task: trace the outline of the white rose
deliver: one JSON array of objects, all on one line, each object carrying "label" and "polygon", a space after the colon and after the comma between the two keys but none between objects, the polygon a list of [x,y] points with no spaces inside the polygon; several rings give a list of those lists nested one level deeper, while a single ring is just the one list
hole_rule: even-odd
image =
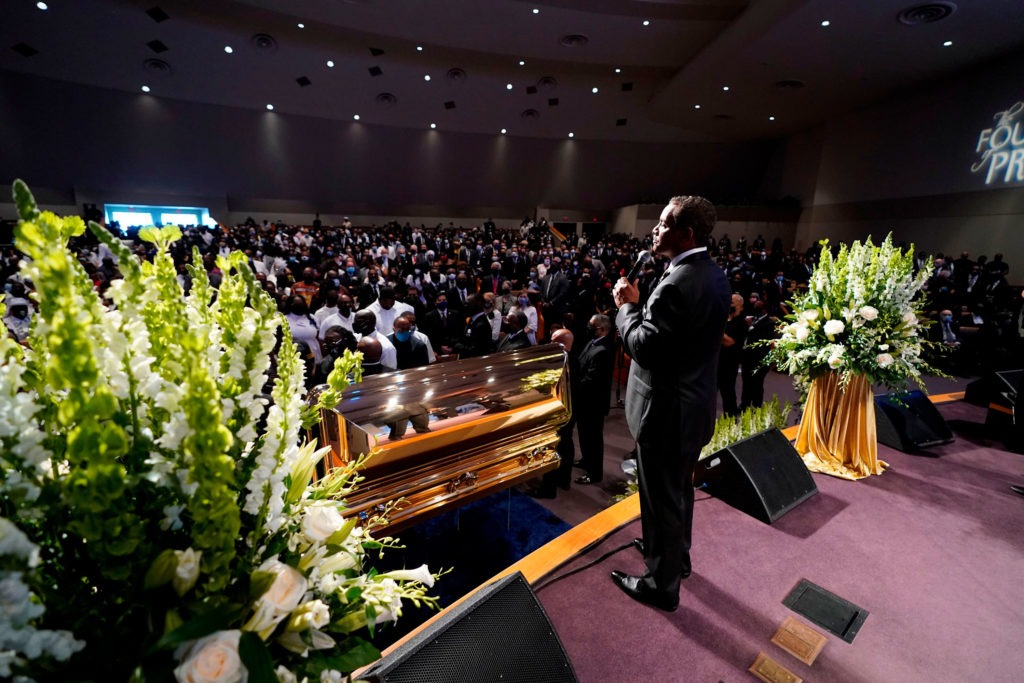
[{"label": "white rose", "polygon": [[807,321],[811,322],[816,320],[819,315],[819,311],[816,309],[809,309],[801,312],[801,318]]},{"label": "white rose", "polygon": [[826,322],[823,329],[826,335],[833,336],[842,333],[845,328],[845,324],[840,320],[834,319]]},{"label": "white rose", "polygon": [[307,507],[302,519],[301,528],[304,536],[312,543],[324,542],[344,525],[344,519],[338,511],[337,503],[329,501],[324,501]]},{"label": "white rose", "polygon": [[917,318],[913,311],[907,311],[902,317],[902,322],[909,324],[913,324],[917,322]]},{"label": "white rose", "polygon": [[864,319],[868,321],[874,321],[878,316],[878,310],[871,306],[865,305],[859,309],[858,314]]},{"label": "white rose", "polygon": [[191,547],[183,551],[174,551],[175,557],[177,562],[174,575],[172,579],[172,585],[179,596],[183,596],[187,592],[194,586],[198,578],[200,570],[200,562],[202,551],[196,552]]},{"label": "white rose", "polygon": [[797,341],[802,342],[808,338],[810,333],[808,328],[805,326],[798,326],[796,330],[795,336]]},{"label": "white rose", "polygon": [[274,581],[264,594],[257,600],[254,613],[247,623],[243,626],[243,630],[257,632],[264,641],[279,623],[299,605],[307,589],[307,582],[304,576],[294,568],[275,559],[264,562],[257,571],[275,574]]},{"label": "white rose", "polygon": [[239,640],[241,632],[237,630],[230,630],[215,633],[194,642],[184,651],[181,664],[174,670],[175,677],[178,683],[246,683],[249,673],[242,663],[238,651]]},{"label": "white rose", "polygon": [[893,364],[894,360],[890,354],[886,353],[881,353],[876,356],[876,361],[880,368],[884,368],[889,366]]},{"label": "white rose", "polygon": [[829,357],[827,362],[830,368],[836,369],[843,365],[843,359],[841,355],[835,355]]}]

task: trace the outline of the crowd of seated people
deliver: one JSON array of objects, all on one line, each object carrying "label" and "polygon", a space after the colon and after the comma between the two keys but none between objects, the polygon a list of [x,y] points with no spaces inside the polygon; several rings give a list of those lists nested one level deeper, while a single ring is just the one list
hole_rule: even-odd
[{"label": "crowd of seated people", "polygon": [[[367,337],[374,368],[386,373],[421,358],[467,357],[549,341],[552,332],[562,326],[585,340],[587,321],[595,314],[616,315],[611,286],[634,265],[639,251],[650,248],[650,239],[610,233],[589,240],[570,233],[563,241],[541,221],[524,220],[519,227],[498,228],[491,219],[470,229],[449,224],[429,228],[394,222],[382,226],[356,227],[346,220],[342,225],[312,227],[249,221],[231,228],[187,228],[172,252],[183,286],[190,286],[187,268],[195,246],[215,287],[220,279],[216,256],[238,249],[245,252],[264,289],[276,300],[308,362],[310,383],[322,381],[341,349],[354,347]],[[1009,267],[1000,254],[972,261],[966,252],[956,259],[939,254],[928,264],[923,252],[916,257],[916,267],[933,269],[927,286],[935,322],[930,337],[954,351],[942,362],[955,373],[979,372],[1021,356],[1021,298],[1007,280]],[[758,339],[771,335],[771,322],[788,313],[786,302],[808,282],[817,257],[817,245],[804,252],[786,250],[779,238],[769,245],[760,234],[750,242],[724,233],[709,239],[708,248],[743,301],[743,315]],[[21,342],[33,311],[26,283],[19,281],[16,252],[8,248],[0,261],[0,275],[6,283],[8,307],[4,323]],[[113,254],[88,234],[75,240],[82,264],[100,291],[119,274]],[[656,284],[663,265],[652,260],[641,270],[638,283],[643,297]],[[132,246],[143,259],[152,246],[135,239]],[[752,386],[764,381],[750,367]],[[759,404],[759,396],[751,395],[744,403]]]}]

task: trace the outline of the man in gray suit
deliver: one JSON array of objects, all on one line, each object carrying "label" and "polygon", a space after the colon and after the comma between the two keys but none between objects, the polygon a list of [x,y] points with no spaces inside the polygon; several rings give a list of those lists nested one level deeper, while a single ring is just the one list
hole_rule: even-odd
[{"label": "man in gray suit", "polygon": [[648,572],[638,577],[613,570],[612,580],[633,599],[670,612],[678,607],[680,580],[690,575],[690,548],[694,492],[692,484],[693,470],[702,448],[712,437],[716,406],[716,374],[718,353],[730,305],[731,291],[725,275],[708,256],[706,246],[717,216],[713,205],[702,197],[671,198],[653,232],[653,252],[670,259],[664,275],[655,286],[645,306],[640,307],[637,287],[622,277],[613,289],[619,310],[616,321],[625,350],[632,359],[625,404],[628,426],[637,443],[638,477],[643,537],[633,543],[643,553]]}]

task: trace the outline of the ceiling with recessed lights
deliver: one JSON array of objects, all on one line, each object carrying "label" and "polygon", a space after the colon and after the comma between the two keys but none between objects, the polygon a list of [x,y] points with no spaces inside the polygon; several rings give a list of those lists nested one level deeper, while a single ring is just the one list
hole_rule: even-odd
[{"label": "ceiling with recessed lights", "polygon": [[347,121],[358,118],[363,124],[497,135],[625,141],[701,141],[776,138],[806,129],[858,108],[1024,48],[1024,3],[1019,0],[896,1],[884,0],[179,0],[3,0],[0,4],[0,69],[96,87],[100,106],[104,89],[138,92],[140,97],[154,97]]}]

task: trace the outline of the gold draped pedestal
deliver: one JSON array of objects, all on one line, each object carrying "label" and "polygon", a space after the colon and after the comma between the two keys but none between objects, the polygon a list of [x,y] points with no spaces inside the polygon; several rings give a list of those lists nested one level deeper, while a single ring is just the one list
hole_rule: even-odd
[{"label": "gold draped pedestal", "polygon": [[877,459],[877,442],[873,395],[870,382],[863,375],[853,375],[845,391],[840,390],[838,373],[829,373],[813,381],[796,437],[796,448],[809,470],[855,481],[873,474],[881,474],[889,465]]}]

